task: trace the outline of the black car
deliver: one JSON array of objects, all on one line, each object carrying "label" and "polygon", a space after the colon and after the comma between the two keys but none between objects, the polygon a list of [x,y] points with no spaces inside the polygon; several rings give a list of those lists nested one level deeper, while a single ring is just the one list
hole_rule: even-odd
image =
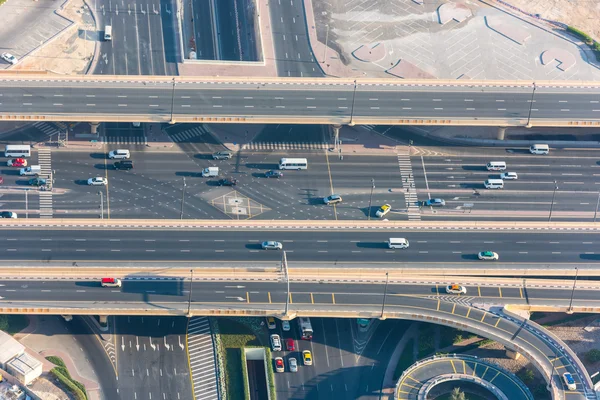
[{"label": "black car", "polygon": [[219,179],[218,184],[221,186],[236,186],[238,182],[237,179],[229,178]]},{"label": "black car", "polygon": [[123,161],[118,161],[114,163],[114,165],[115,169],[120,170],[128,170],[133,169],[133,162],[130,160],[121,160]]},{"label": "black car", "polygon": [[270,170],[265,173],[265,177],[268,178],[278,178],[283,177],[283,173],[274,170]]},{"label": "black car", "polygon": [[46,179],[41,178],[37,177],[39,178],[33,178],[28,181],[29,185],[36,186],[38,187],[45,186],[47,183]]}]

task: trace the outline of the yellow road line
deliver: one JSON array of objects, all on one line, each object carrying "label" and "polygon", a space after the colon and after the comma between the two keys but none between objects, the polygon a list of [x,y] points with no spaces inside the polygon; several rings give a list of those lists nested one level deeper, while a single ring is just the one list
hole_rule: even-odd
[{"label": "yellow road line", "polygon": [[335,296],[334,293],[331,293],[332,299],[333,304],[336,304],[335,300]]},{"label": "yellow road line", "polygon": [[417,387],[416,387],[405,382],[402,384],[405,385],[413,389],[418,390],[421,388]]},{"label": "yellow road line", "polygon": [[466,374],[466,364],[464,360],[462,360],[463,366],[463,374],[467,375]]},{"label": "yellow road line", "polygon": [[522,288],[519,288],[520,296],[521,300],[523,297],[523,293]]},{"label": "yellow road line", "polygon": [[456,303],[453,304],[452,312],[450,313],[454,314],[456,306]]},{"label": "yellow road line", "polygon": [[481,297],[481,293],[479,285],[477,288],[478,290],[478,296]]},{"label": "yellow road line", "polygon": [[437,311],[439,311],[440,307],[440,303],[441,303],[439,299],[438,298],[437,305]]},{"label": "yellow road line", "polygon": [[439,286],[440,285],[436,284],[436,294],[439,295]]},{"label": "yellow road line", "polygon": [[453,360],[450,360],[451,364],[455,374],[457,373],[457,371],[453,362]]},{"label": "yellow road line", "polygon": [[564,368],[566,368],[565,365],[563,365],[555,367],[556,370]]},{"label": "yellow road line", "polygon": [[421,383],[420,381],[415,379],[410,376],[407,376],[407,378],[408,378],[414,381],[414,382]]},{"label": "yellow road line", "polygon": [[501,317],[500,319],[499,317],[495,325],[494,324],[494,328],[495,326],[496,328],[501,320]]},{"label": "yellow road line", "polygon": [[480,378],[483,379],[484,379],[484,377],[486,374],[489,368],[489,366],[486,366],[486,367],[483,374],[482,374]]},{"label": "yellow road line", "polygon": [[499,374],[500,376],[500,371],[496,372],[498,373],[488,382],[492,383]]},{"label": "yellow road line", "polygon": [[471,311],[471,306],[470,308],[469,306],[468,311],[466,315],[467,320],[468,319]]},{"label": "yellow road line", "polygon": [[486,315],[486,312],[484,311],[483,315],[480,321],[480,322],[484,322],[483,321]]},{"label": "yellow road line", "polygon": [[503,296],[502,295],[502,291],[501,287],[498,287],[499,293],[499,297],[502,298]]},{"label": "yellow road line", "polygon": [[310,293],[311,303],[314,304],[314,300],[313,293]]},{"label": "yellow road line", "polygon": [[247,303],[250,303],[249,292],[246,292],[246,297]]},{"label": "yellow road line", "polygon": [[[325,153],[326,157],[326,162],[327,166],[330,185],[331,194],[334,194],[334,190],[332,180],[332,178],[328,154],[327,150]],[[333,208],[334,212],[335,220],[338,220],[337,213],[336,205],[334,203]]]},{"label": "yellow road line", "polygon": [[292,304],[293,302],[292,294],[290,291],[289,296],[289,303]]},{"label": "yellow road line", "polygon": [[271,299],[271,295],[269,291],[268,293],[268,297],[269,303],[270,305],[272,303]]},{"label": "yellow road line", "polygon": [[472,376],[475,376],[476,374],[476,369],[478,365],[479,364],[475,362],[474,364]]}]

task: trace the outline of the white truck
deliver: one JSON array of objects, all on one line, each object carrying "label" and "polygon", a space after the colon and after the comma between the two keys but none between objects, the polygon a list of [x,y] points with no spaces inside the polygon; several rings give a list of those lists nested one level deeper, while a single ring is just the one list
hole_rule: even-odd
[{"label": "white truck", "polygon": [[111,41],[112,39],[112,27],[111,25],[107,25],[105,26],[104,35],[104,40],[107,41]]},{"label": "white truck", "polygon": [[207,167],[202,170],[201,175],[203,177],[217,177],[219,174],[219,168],[217,167]]},{"label": "white truck", "polygon": [[313,336],[313,331],[311,323],[309,318],[307,317],[298,317],[298,323],[301,334],[301,338],[305,340],[311,340]]},{"label": "white truck", "polygon": [[32,165],[30,166],[25,168],[21,168],[19,172],[21,176],[35,176],[40,174],[41,172],[41,166],[39,165]]}]

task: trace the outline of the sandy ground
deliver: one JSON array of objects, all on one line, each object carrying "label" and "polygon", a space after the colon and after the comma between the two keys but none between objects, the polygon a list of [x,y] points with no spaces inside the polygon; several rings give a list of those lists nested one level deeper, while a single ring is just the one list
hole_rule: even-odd
[{"label": "sandy ground", "polygon": [[505,0],[510,4],[532,14],[540,14],[541,17],[546,19],[564,23],[575,27],[585,32],[597,40],[600,40],[600,25],[598,22],[600,19],[600,2],[587,0]]},{"label": "sandy ground", "polygon": [[[89,10],[82,0],[71,0],[60,13],[67,18],[75,22],[75,26],[68,28],[59,36],[50,43],[27,56],[23,61],[13,68],[13,70],[36,70],[49,71],[62,74],[84,74],[93,55],[95,40],[98,36],[93,23]],[[83,39],[87,36],[87,40]]]}]

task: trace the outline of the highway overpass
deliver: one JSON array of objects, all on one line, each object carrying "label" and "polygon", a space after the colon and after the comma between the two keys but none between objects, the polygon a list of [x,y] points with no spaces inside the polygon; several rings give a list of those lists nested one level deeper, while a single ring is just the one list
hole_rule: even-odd
[{"label": "highway overpass", "polygon": [[589,82],[459,81],[375,79],[253,78],[204,78],[129,76],[68,76],[2,73],[0,77],[0,120],[24,120],[109,122],[113,121],[233,123],[286,123],[426,125],[551,126],[600,126],[600,84]]}]

